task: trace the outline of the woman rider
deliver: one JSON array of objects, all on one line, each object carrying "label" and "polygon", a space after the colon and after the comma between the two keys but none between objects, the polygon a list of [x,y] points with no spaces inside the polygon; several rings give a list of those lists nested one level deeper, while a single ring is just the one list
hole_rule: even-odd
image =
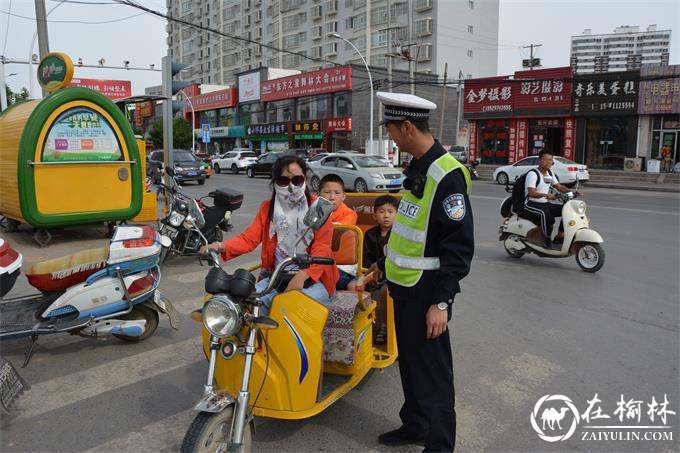
[{"label": "woman rider", "polygon": [[[263,201],[253,222],[243,233],[225,241],[212,243],[208,247],[221,253],[222,259],[226,261],[255,250],[262,243],[261,255],[262,269],[256,291],[262,291],[267,285],[271,274],[278,263],[298,252],[320,257],[332,257],[331,246],[333,234],[333,224],[327,221],[322,228],[317,231],[309,230],[295,251],[295,242],[305,229],[303,219],[313,199],[305,183],[307,168],[305,161],[295,155],[284,155],[275,161],[272,172],[272,194],[271,199]],[[268,313],[272,300],[280,291],[300,290],[310,297],[327,306],[339,277],[336,265],[312,265],[308,268],[301,270],[292,265],[286,269],[288,281],[277,285],[277,289],[262,299]]]}]

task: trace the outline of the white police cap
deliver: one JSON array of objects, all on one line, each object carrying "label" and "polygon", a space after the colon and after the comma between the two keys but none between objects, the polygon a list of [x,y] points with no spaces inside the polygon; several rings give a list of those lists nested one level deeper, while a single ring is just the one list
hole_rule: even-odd
[{"label": "white police cap", "polygon": [[420,97],[409,94],[385,92],[376,92],[377,96],[384,106],[384,114],[383,119],[379,124],[384,124],[394,121],[401,121],[408,120],[413,122],[420,121],[428,121],[430,111],[436,110],[437,106],[432,102]]}]

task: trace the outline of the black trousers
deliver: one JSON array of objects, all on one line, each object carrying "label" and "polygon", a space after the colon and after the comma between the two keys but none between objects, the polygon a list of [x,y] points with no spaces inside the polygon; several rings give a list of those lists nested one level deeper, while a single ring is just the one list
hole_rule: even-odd
[{"label": "black trousers", "polygon": [[394,300],[396,334],[399,357],[399,367],[405,401],[399,414],[405,428],[416,437],[425,437],[425,450],[450,452],[454,449],[456,433],[455,399],[453,365],[449,331],[432,340],[426,339],[426,330],[425,315],[433,301]]},{"label": "black trousers", "polygon": [[[539,226],[547,239],[551,240],[553,226],[556,218],[562,216],[562,205],[551,203],[539,203],[532,201],[526,201],[522,215],[522,216]],[[560,221],[559,231],[563,231],[563,225]]]}]

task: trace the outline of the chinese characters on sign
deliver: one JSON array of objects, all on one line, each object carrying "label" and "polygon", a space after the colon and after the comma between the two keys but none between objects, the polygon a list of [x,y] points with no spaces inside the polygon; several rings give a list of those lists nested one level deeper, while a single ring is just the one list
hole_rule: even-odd
[{"label": "chinese characters on sign", "polygon": [[517,160],[523,159],[526,155],[527,131],[527,120],[518,120],[517,145]]},{"label": "chinese characters on sign", "polygon": [[587,75],[575,77],[573,95],[573,109],[574,115],[605,115],[614,113],[625,114],[637,114],[637,105],[639,90],[639,71],[629,71],[597,75]]},{"label": "chinese characters on sign", "polygon": [[511,164],[515,162],[516,158],[516,145],[517,127],[517,123],[514,119],[510,122],[509,135],[509,156],[508,163]]},{"label": "chinese characters on sign", "polygon": [[476,142],[477,134],[477,121],[469,121],[469,137],[468,141],[469,145],[469,155],[473,161],[477,159],[477,151],[476,147],[477,141]]},{"label": "chinese characters on sign", "polygon": [[286,123],[273,123],[271,124],[265,124],[253,125],[247,126],[246,135],[251,136],[257,136],[276,135],[287,134],[287,127]]},{"label": "chinese characters on sign", "polygon": [[471,86],[465,90],[465,112],[512,112],[512,87],[509,81],[505,84],[499,85],[497,83],[480,87],[474,84],[470,84]]},{"label": "chinese characters on sign", "polygon": [[563,152],[563,156],[568,159],[573,159],[574,143],[574,130],[575,122],[573,118],[567,118],[564,122],[564,133]]},{"label": "chinese characters on sign", "polygon": [[292,133],[315,132],[321,132],[321,121],[304,121],[302,122],[296,122],[292,123]]},{"label": "chinese characters on sign", "polygon": [[[202,111],[215,109],[217,108],[232,107],[236,105],[236,88],[228,88],[228,89],[216,91],[195,96],[189,98],[196,112],[197,111]],[[190,108],[188,104],[186,108]]]},{"label": "chinese characters on sign", "polygon": [[641,69],[641,76],[639,102],[639,114],[671,114],[680,113],[680,65],[663,66],[659,65],[643,65]]},{"label": "chinese characters on sign", "polygon": [[261,83],[260,95],[263,102],[306,96],[342,91],[351,90],[352,86],[352,74],[351,67],[340,67],[304,73],[298,75],[269,80]]},{"label": "chinese characters on sign", "polygon": [[324,129],[328,132],[339,132],[343,131],[350,132],[352,131],[352,118],[332,118],[330,119],[324,120]]},{"label": "chinese characters on sign", "polygon": [[131,82],[126,80],[101,80],[95,79],[73,78],[69,86],[85,87],[101,93],[111,99],[121,99],[131,96]]}]

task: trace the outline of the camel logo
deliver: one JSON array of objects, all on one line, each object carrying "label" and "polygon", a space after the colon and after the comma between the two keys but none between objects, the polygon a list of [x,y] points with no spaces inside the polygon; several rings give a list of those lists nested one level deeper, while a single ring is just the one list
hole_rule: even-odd
[{"label": "camel logo", "polygon": [[[531,424],[541,439],[550,442],[563,441],[571,437],[580,421],[579,413],[569,397],[561,395],[546,395],[538,400],[531,415]],[[547,427],[550,431],[563,430],[562,421],[569,412],[573,415],[571,425],[566,433],[562,435],[546,435],[545,431]],[[544,407],[544,404],[552,401],[561,402],[564,404],[556,407]],[[539,426],[538,420],[542,421],[542,426]]]}]

